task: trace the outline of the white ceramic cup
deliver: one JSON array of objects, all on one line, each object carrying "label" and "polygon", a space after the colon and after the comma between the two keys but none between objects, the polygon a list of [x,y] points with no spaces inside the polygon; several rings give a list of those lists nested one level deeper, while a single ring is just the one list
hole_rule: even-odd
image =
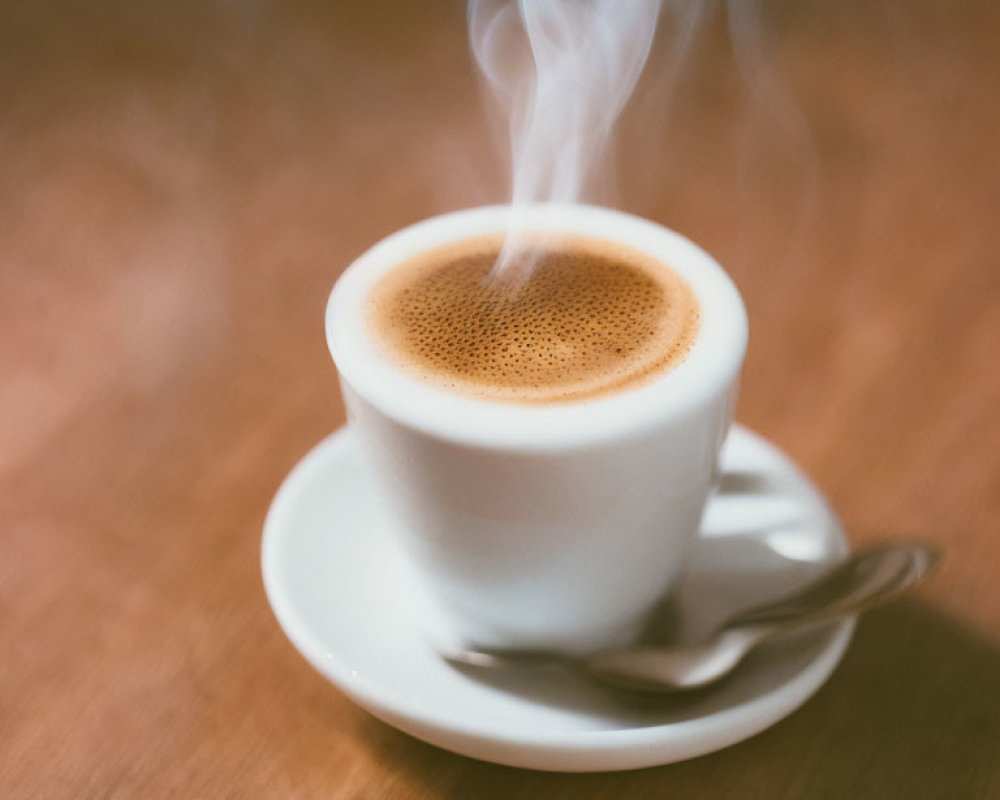
[{"label": "white ceramic cup", "polygon": [[381,355],[367,323],[366,307],[371,290],[384,274],[419,254],[450,242],[507,230],[509,207],[484,207],[438,216],[394,233],[364,254],[343,273],[330,296],[326,318],[327,341],[339,373],[350,423],[359,438],[377,490],[416,574],[448,619],[452,632],[473,645],[554,649],[576,653],[621,644],[636,633],[651,610],[670,589],[697,534],[702,511],[714,481],[718,454],[730,423],[747,340],[746,309],[732,281],[709,255],[681,235],[649,221],[609,209],[578,205],[544,205],[521,211],[532,230],[566,232],[623,244],[654,257],[687,280],[700,305],[701,319],[695,342],[685,360],[642,386],[584,401],[534,405],[480,400],[452,393],[409,376]]}]

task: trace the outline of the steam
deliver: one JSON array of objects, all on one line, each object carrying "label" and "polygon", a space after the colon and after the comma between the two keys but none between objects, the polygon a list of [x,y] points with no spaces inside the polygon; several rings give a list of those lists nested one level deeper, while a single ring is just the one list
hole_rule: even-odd
[{"label": "steam", "polygon": [[474,56],[488,85],[509,122],[512,163],[512,221],[492,277],[505,282],[518,283],[529,277],[534,262],[524,234],[529,222],[525,214],[526,203],[580,201],[604,163],[615,121],[634,89],[649,54],[660,9],[660,0],[469,0],[469,34]]}]

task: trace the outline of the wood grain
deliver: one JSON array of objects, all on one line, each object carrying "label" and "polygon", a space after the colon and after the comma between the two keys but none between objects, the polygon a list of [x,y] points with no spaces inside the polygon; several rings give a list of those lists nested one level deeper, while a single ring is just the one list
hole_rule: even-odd
[{"label": "wood grain", "polygon": [[1000,798],[1000,550],[1000,370],[1000,226],[1000,7],[984,0],[782,1],[755,4],[763,35],[730,41],[726,13],[708,4],[680,74],[671,73],[671,22],[665,19],[650,71],[623,124],[614,203],[689,233],[728,266],[746,297],[753,331],[738,417],[788,450],[828,494],[856,542],[914,536],[935,539],[946,547],[946,566],[919,597],[866,617],[844,664],[816,698],[789,719],[746,743],[692,762],[627,774],[545,775],[474,762],[417,742],[369,718],[310,669],[285,640],[265,603],[257,564],[260,529],[270,498],[289,467],[344,418],[321,330],[324,300],[339,271],[372,242],[402,225],[440,211],[504,198],[504,176],[470,68],[462,3],[275,1],[145,4],[98,0],[69,4],[15,0],[0,8],[0,365],[0,796],[6,798],[377,797]]}]

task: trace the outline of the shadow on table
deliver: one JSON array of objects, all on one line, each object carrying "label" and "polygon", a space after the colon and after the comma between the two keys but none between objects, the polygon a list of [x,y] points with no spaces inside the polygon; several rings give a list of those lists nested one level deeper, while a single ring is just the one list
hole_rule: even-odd
[{"label": "shadow on table", "polygon": [[388,769],[400,773],[426,796],[447,798],[588,797],[676,796],[690,799],[771,798],[905,798],[909,800],[1000,797],[1000,650],[925,604],[905,600],[870,614],[861,621],[852,647],[831,680],[805,707],[774,727],[741,744],[695,760],[633,772],[574,775],[534,772],[489,764],[458,756],[420,742],[368,717],[362,729],[365,744],[374,749]]}]

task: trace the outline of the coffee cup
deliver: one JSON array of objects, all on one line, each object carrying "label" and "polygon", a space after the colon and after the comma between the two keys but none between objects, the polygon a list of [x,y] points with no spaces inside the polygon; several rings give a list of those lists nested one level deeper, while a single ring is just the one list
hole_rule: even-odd
[{"label": "coffee cup", "polygon": [[[518,209],[518,222],[558,253],[562,241],[600,261],[601,281],[616,281],[612,299],[623,308],[600,308],[581,337],[581,362],[573,362],[558,334],[535,340],[530,359],[481,371],[479,362],[507,352],[488,336],[473,349],[458,347],[472,329],[446,315],[409,350],[395,342],[387,326],[410,325],[412,303],[398,302],[399,314],[385,316],[385,285],[414,278],[396,298],[422,298],[428,276],[450,275],[441,269],[467,244],[484,259],[513,223],[509,206],[468,209],[428,219],[388,236],[351,264],[334,286],[326,311],[327,341],[340,378],[346,409],[378,498],[408,564],[454,635],[470,646],[586,652],[627,643],[670,590],[696,540],[702,512],[718,474],[718,455],[732,418],[747,338],[746,313],[735,284],[710,256],[683,236],[651,221],[610,209],[582,205],[547,204]],[[669,289],[660,305],[642,300],[642,336],[646,336],[648,314],[685,323],[670,329],[676,340],[660,345],[660,328],[649,323],[649,352],[624,348],[629,361],[618,360],[604,315],[629,315],[642,274],[656,283],[642,297]],[[543,368],[553,354],[536,355],[539,343],[573,363],[550,379]],[[693,313],[675,314],[677,290],[693,297]],[[534,325],[514,300],[511,312],[520,332]],[[581,296],[575,284],[567,296],[560,285],[538,297]],[[452,351],[462,351],[464,361],[448,373]],[[515,346],[512,333],[502,326],[505,347]]]}]

